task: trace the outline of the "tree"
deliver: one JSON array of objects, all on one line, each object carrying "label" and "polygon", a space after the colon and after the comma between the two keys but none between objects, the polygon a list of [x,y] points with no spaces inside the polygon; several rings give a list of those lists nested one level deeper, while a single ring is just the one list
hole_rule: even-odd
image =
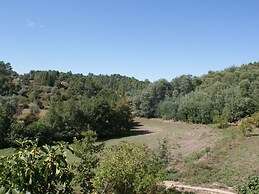
[{"label": "tree", "polygon": [[10,156],[5,157],[0,159],[0,184],[2,187],[4,193],[12,193],[16,192],[21,193],[26,193],[26,192],[42,194],[51,193],[64,193],[70,194],[73,190],[71,184],[74,174],[70,165],[68,164],[65,152],[65,145],[61,144],[51,147],[46,145],[41,147],[38,147],[37,143],[30,141],[20,142],[20,146],[15,153]]},{"label": "tree", "polygon": [[171,100],[173,99],[167,98],[165,100],[160,102],[157,109],[157,114],[158,116],[163,118],[164,119],[172,119],[176,120],[178,119],[177,115],[179,104],[179,103],[176,99],[176,101]]},{"label": "tree", "polygon": [[223,111],[224,118],[226,118],[226,120],[231,122],[236,121],[242,118],[251,114],[255,112],[254,106],[250,98],[244,97],[243,98],[241,92],[238,87],[232,87],[226,90],[225,91],[225,103]]},{"label": "tree", "polygon": [[14,121],[14,116],[15,112],[13,111],[12,107],[11,107],[7,104],[6,104],[1,107],[0,108],[0,148],[2,148],[7,147],[9,143],[8,144],[7,137],[10,132],[10,129],[12,124]]},{"label": "tree", "polygon": [[194,90],[196,86],[200,84],[200,81],[196,78],[194,79],[192,75],[182,75],[182,76],[174,78],[171,82],[172,92],[175,94],[177,94],[177,96],[173,96],[176,98],[180,96],[182,96],[189,93]]},{"label": "tree", "polygon": [[189,122],[198,123],[203,123],[207,124],[212,122],[213,114],[212,116],[213,111],[212,100],[211,102],[210,96],[208,96],[205,92],[199,91],[194,91],[196,92],[192,92],[185,96],[180,99],[180,103],[178,111],[178,116],[180,120],[189,121]]},{"label": "tree", "polygon": [[10,63],[5,63],[2,61],[0,61],[0,95],[7,95],[13,93],[15,90],[15,85],[13,83],[13,75],[18,73],[12,71],[12,68]]},{"label": "tree", "polygon": [[51,106],[47,113],[45,117],[45,121],[47,125],[51,127],[53,134],[53,140],[57,141],[61,141],[72,142],[74,137],[80,138],[81,136],[81,132],[84,130],[82,126],[86,125],[83,120],[82,120],[84,116],[82,112],[75,101],[73,99],[63,102],[58,102]]}]

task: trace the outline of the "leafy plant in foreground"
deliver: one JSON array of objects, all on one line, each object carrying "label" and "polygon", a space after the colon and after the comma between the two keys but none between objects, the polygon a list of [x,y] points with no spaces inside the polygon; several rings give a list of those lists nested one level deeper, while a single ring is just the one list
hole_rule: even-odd
[{"label": "leafy plant in foreground", "polygon": [[40,194],[53,193],[72,193],[73,189],[71,185],[72,180],[74,175],[72,171],[71,167],[68,163],[65,153],[65,148],[64,144],[59,144],[51,147],[46,145],[41,147],[37,147],[37,143],[30,141],[20,142],[20,148],[17,149],[15,153],[10,156],[5,157],[0,159],[0,184],[2,187],[2,193],[14,193],[12,192],[25,193],[27,192]]}]

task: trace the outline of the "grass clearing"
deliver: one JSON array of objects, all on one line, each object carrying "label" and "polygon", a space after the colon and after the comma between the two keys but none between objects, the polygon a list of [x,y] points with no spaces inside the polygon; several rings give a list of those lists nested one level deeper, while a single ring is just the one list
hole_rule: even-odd
[{"label": "grass clearing", "polygon": [[247,180],[249,176],[255,174],[259,174],[259,136],[243,137],[237,132],[238,128],[236,127],[230,127],[232,128],[219,130],[222,134],[222,138],[210,152],[206,158],[206,154],[199,158],[193,160],[189,157],[181,166],[183,170],[178,174],[179,178],[191,184],[198,184],[217,185],[223,187],[231,186],[234,187],[242,182]]},{"label": "grass clearing", "polygon": [[239,132],[237,127],[233,127],[226,129],[217,129],[212,126],[196,124],[190,124],[181,122],[165,121],[158,119],[154,119],[136,118],[136,121],[143,124],[137,128],[136,131],[145,131],[140,135],[132,136],[109,140],[105,141],[106,145],[108,146],[116,144],[120,141],[126,141],[136,143],[145,143],[151,148],[156,148],[159,139],[168,138],[170,149],[173,156],[172,166],[173,166],[168,176],[168,180],[181,181],[196,185],[201,185],[221,187],[235,186],[241,182],[246,181],[248,177],[254,174],[259,174],[259,136],[243,137]]},{"label": "grass clearing", "polygon": [[[155,149],[158,145],[158,140],[165,138],[169,141],[169,146],[172,156],[172,168],[167,178],[169,180],[180,181],[195,185],[201,185],[221,187],[236,186],[237,184],[247,180],[250,175],[259,174],[259,136],[244,137],[239,134],[237,126],[226,129],[218,129],[207,125],[191,124],[180,122],[166,121],[159,119],[154,119],[136,118],[136,122],[140,125],[133,131],[131,136],[123,137],[104,141],[106,146],[115,145],[121,141],[125,141],[135,143],[147,144],[150,148]],[[0,156],[4,156],[12,154],[14,150],[13,148],[0,149]],[[69,162],[79,162],[78,158],[68,151],[67,154]]]},{"label": "grass clearing", "polygon": [[165,121],[160,119],[154,119],[136,118],[136,121],[141,124],[136,130],[140,135],[124,137],[123,138],[113,139],[105,141],[106,146],[117,144],[120,141],[126,141],[134,143],[142,143],[146,144],[151,148],[156,148],[159,139],[167,138],[169,142],[169,145],[172,151],[172,154],[180,154],[184,156],[187,156],[204,149],[207,147],[213,147],[220,137],[216,130],[209,126],[198,124],[190,124],[182,122]]}]

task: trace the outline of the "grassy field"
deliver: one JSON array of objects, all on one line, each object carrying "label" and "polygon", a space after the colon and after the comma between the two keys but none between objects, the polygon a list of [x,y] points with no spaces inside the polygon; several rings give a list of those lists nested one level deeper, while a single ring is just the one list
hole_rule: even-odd
[{"label": "grassy field", "polygon": [[136,129],[136,134],[132,136],[115,139],[107,140],[105,145],[112,145],[117,143],[120,141],[125,141],[137,143],[142,143],[146,144],[151,148],[155,148],[158,144],[158,140],[165,138],[169,141],[169,145],[173,155],[178,154],[179,155],[187,156],[198,151],[205,149],[206,147],[213,146],[218,140],[220,136],[214,129],[205,125],[189,124],[181,122],[165,121],[158,119],[151,119],[137,118],[136,120],[140,125]]},{"label": "grassy field", "polygon": [[[246,181],[249,176],[253,174],[259,174],[259,136],[243,137],[238,133],[237,127],[232,127],[228,129],[218,129],[208,125],[190,124],[181,122],[165,121],[158,119],[152,119],[136,118],[137,127],[131,134],[130,136],[114,139],[104,141],[106,146],[114,145],[121,141],[147,144],[151,149],[155,149],[158,145],[158,140],[167,139],[169,143],[169,148],[172,156],[171,165],[172,167],[167,178],[169,180],[179,181],[195,185],[201,185],[222,187],[235,186],[242,181]],[[0,150],[0,156],[12,154],[14,149],[10,148]],[[72,153],[68,152],[68,158],[70,162],[79,161]]]},{"label": "grassy field", "polygon": [[218,129],[214,127],[206,125],[190,124],[181,122],[165,121],[158,119],[151,119],[137,118],[136,120],[140,125],[136,130],[136,134],[132,136],[109,140],[105,142],[107,146],[113,145],[121,141],[125,141],[137,143],[145,143],[151,148],[156,148],[159,139],[167,138],[169,141],[169,146],[172,157],[172,165],[173,167],[167,178],[172,180],[185,182],[190,184],[223,187],[234,187],[239,183],[246,180],[251,175],[259,173],[259,136],[243,137],[238,131],[238,127],[233,127],[226,129]]}]

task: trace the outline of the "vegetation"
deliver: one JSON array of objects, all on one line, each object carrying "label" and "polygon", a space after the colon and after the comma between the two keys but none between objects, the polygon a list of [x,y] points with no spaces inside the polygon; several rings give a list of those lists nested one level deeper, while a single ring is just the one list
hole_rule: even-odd
[{"label": "vegetation", "polygon": [[[118,137],[134,142],[146,143],[150,147],[159,147],[154,141],[167,135],[170,147],[176,149],[184,146],[188,147],[188,143],[185,138],[192,138],[193,149],[177,152],[169,169],[171,173],[166,176],[176,180],[180,179],[192,183],[210,183],[216,181],[222,184],[234,186],[240,181],[240,173],[251,175],[255,170],[240,169],[235,166],[242,165],[247,161],[243,159],[239,160],[240,164],[236,164],[233,158],[242,156],[250,159],[249,163],[255,166],[258,155],[252,154],[258,133],[259,107],[259,63],[252,63],[215,72],[211,71],[200,77],[189,75],[182,75],[169,81],[161,79],[152,83],[147,80],[143,81],[116,74],[112,75],[75,74],[56,71],[37,71],[33,70],[27,74],[21,75],[12,70],[11,64],[0,61],[0,148],[13,147],[17,149],[14,154],[9,154],[0,160],[0,182],[3,192],[60,193],[72,193],[75,184],[84,193],[102,192],[109,193],[164,193],[177,192],[173,189],[165,191],[159,184],[165,176],[169,161],[166,141],[162,142],[159,151],[155,152],[144,145],[139,145],[135,143],[123,143],[106,148],[101,144],[96,143],[96,139],[112,139],[107,141],[108,146],[118,140],[111,140]],[[171,126],[154,121],[149,131],[142,134],[153,133],[152,129],[163,128],[162,132],[140,138],[124,136],[130,134],[137,135],[142,133],[134,129],[134,116],[149,118],[159,118],[176,121],[201,124],[216,124],[220,129],[212,131],[203,125],[197,125],[174,123],[177,127],[172,130]],[[65,145],[57,143],[63,141],[72,144],[77,162],[72,167],[67,161],[65,153]],[[253,178],[248,184],[240,187],[240,192],[251,192],[245,189],[255,182]],[[16,141],[21,141],[23,145],[17,145]],[[240,148],[248,152],[239,152]],[[145,124],[146,120],[139,118]],[[221,166],[216,165],[221,160]],[[228,128],[233,125],[240,126]],[[13,170],[8,170],[11,165]]]},{"label": "vegetation", "polygon": [[239,186],[238,189],[239,193],[242,194],[257,194],[259,190],[259,175],[257,175],[250,177],[250,178],[248,182],[244,184]]},{"label": "vegetation", "polygon": [[93,179],[96,175],[96,169],[99,162],[99,153],[103,150],[104,144],[96,144],[96,133],[89,131],[85,136],[85,138],[81,140],[76,140],[73,145],[73,149],[76,156],[81,159],[79,163],[76,166],[77,173],[75,177],[76,182],[80,185],[82,193],[92,193],[95,188],[93,184]]},{"label": "vegetation", "polygon": [[192,124],[181,122],[168,121],[159,119],[155,119],[135,118],[139,122],[144,126],[140,126],[140,130],[148,129],[151,132],[146,134],[139,133],[139,136],[131,136],[118,139],[114,139],[106,141],[106,146],[116,145],[120,141],[125,141],[135,143],[144,143],[148,145],[148,147],[154,148],[158,147],[157,140],[167,136],[168,140],[168,145],[171,156],[170,165],[168,169],[168,173],[165,179],[170,180],[177,181],[192,185],[201,185],[206,187],[210,187],[213,185],[219,188],[231,187],[235,188],[241,182],[246,182],[248,177],[258,173],[258,147],[259,145],[258,136],[254,136],[244,137],[240,131],[238,126],[234,126],[224,129],[219,129],[213,125]]},{"label": "vegetation", "polygon": [[[72,181],[81,186],[83,193],[152,193],[158,191],[158,186],[163,179],[168,162],[166,144],[161,144],[161,150],[152,153],[146,146],[127,143],[125,142],[116,146],[102,150],[102,144],[98,145],[95,144],[95,133],[89,132],[84,140],[76,141],[74,145],[76,156],[80,157],[81,161],[73,166],[68,163],[65,151],[65,145],[61,143],[54,146],[48,146],[46,145],[38,147],[37,143],[30,141],[21,142],[14,154],[0,158],[0,176],[1,192],[6,193],[26,193],[26,192],[43,194],[48,193],[73,193]],[[73,151],[72,147],[66,146],[67,149]],[[159,192],[163,189],[159,187]]]},{"label": "vegetation", "polygon": [[137,193],[152,193],[156,191],[158,183],[159,183],[163,180],[164,168],[158,168],[162,165],[156,166],[152,157],[152,155],[146,146],[142,145],[131,144],[123,142],[107,149],[102,153],[100,161],[98,166],[96,170],[96,176],[93,183],[98,193],[117,193],[115,194],[124,193],[132,194]]},{"label": "vegetation", "polygon": [[215,72],[210,71],[209,73],[200,77],[196,77],[189,75],[184,75],[176,78],[169,82],[165,80],[160,80],[151,84],[142,92],[135,96],[133,100],[134,109],[137,115],[150,118],[151,117],[158,117],[168,119],[178,120],[196,123],[202,123],[206,124],[213,123],[220,123],[235,122],[254,113],[258,112],[259,108],[259,63],[250,63],[250,64],[237,67],[232,67],[228,68],[223,71]]},{"label": "vegetation", "polygon": [[[106,76],[102,75],[98,76],[91,74],[84,76],[82,74],[62,73],[55,71],[32,71],[28,74],[20,75],[13,71],[10,64],[1,62],[1,70],[0,72],[2,80],[2,88],[0,91],[0,131],[0,148],[14,146],[16,139],[28,139],[33,140],[38,139],[39,145],[48,144],[52,144],[56,141],[61,141],[72,142],[75,137],[79,139],[83,137],[83,133],[88,130],[92,130],[96,132],[99,138],[108,138],[122,135],[132,129],[133,125],[133,118],[130,105],[126,95],[130,95],[132,91],[142,89],[146,84],[146,82],[141,82],[133,78],[118,75]],[[26,109],[29,109],[29,113],[23,114]],[[46,114],[41,114],[41,112],[46,112]],[[118,84],[120,80],[121,85]]]},{"label": "vegetation", "polygon": [[43,194],[48,193],[71,193],[73,190],[71,183],[73,178],[73,174],[71,170],[71,166],[67,162],[64,149],[64,145],[60,144],[56,146],[51,147],[46,145],[41,147],[37,147],[37,143],[34,143],[30,141],[21,142],[20,146],[15,153],[10,156],[5,157],[0,159],[0,184],[2,188],[2,193],[26,193],[26,192]]},{"label": "vegetation", "polygon": [[248,136],[253,134],[252,133],[253,129],[258,128],[259,128],[259,113],[253,113],[255,114],[251,115],[252,116],[241,120],[241,124],[240,126],[241,132],[242,132],[244,136]]}]

